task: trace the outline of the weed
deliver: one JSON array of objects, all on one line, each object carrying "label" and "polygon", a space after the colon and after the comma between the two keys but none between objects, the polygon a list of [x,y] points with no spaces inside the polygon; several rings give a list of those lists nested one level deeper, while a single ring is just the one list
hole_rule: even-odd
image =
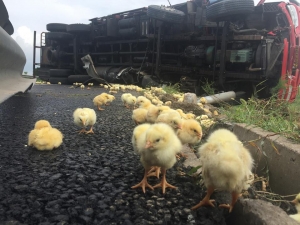
[{"label": "weed", "polygon": [[180,84],[178,83],[174,83],[176,84],[171,85],[173,84],[168,85],[163,87],[163,90],[168,94],[173,94],[180,93]]}]

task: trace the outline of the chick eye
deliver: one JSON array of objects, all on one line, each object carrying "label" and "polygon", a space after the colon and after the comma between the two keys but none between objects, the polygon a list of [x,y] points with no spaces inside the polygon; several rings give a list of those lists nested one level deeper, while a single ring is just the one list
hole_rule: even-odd
[{"label": "chick eye", "polygon": [[156,139],[156,142],[159,142],[160,140],[161,139]]}]

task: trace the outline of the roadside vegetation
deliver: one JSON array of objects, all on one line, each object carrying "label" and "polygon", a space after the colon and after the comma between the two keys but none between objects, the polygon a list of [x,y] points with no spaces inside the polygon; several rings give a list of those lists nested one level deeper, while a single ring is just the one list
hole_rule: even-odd
[{"label": "roadside vegetation", "polygon": [[[250,125],[254,125],[268,131],[280,134],[293,141],[300,143],[300,90],[295,101],[292,103],[278,99],[277,96],[278,90],[282,88],[283,83],[279,83],[277,87],[272,90],[273,96],[268,99],[259,99],[254,95],[248,99],[233,99],[237,104],[231,104],[224,102],[221,103],[219,109],[222,115],[225,115],[225,120],[238,123],[244,123]],[[177,84],[165,86],[163,89],[169,94],[180,93],[180,85]],[[215,94],[213,86],[213,83],[205,82],[202,87],[205,92],[209,95]],[[257,90],[258,93],[261,90]]]}]

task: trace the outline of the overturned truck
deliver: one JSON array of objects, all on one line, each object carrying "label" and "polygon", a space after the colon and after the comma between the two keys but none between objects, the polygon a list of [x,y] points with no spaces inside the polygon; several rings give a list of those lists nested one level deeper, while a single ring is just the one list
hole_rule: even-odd
[{"label": "overturned truck", "polygon": [[47,24],[47,32],[41,34],[41,52],[40,67],[36,69],[36,73],[41,79],[56,83],[67,83],[82,82],[92,79],[101,78],[113,83],[137,84],[144,87],[154,85],[179,83],[183,91],[195,92],[199,95],[204,92],[202,85],[208,82],[214,84],[216,89],[224,91],[241,91],[252,95],[257,89],[259,95],[263,97],[269,96],[272,88],[278,85],[280,79],[284,80],[285,87],[278,93],[279,97],[291,101],[295,98],[299,84],[299,38],[300,30],[299,23],[300,7],[298,2],[274,2],[266,3],[262,0],[255,7],[253,0],[213,0],[209,3],[205,0],[195,0],[169,6],[150,5],[146,7],[90,19],[90,24],[69,24],[53,23]]}]

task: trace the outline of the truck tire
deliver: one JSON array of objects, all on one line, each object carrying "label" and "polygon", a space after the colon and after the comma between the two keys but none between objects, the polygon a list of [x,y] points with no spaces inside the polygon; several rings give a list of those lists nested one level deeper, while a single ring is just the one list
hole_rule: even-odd
[{"label": "truck tire", "polygon": [[51,32],[66,32],[66,30],[67,24],[57,23],[50,23],[46,25],[46,29]]},{"label": "truck tire", "polygon": [[84,24],[68,24],[66,28],[67,32],[74,33],[90,32],[91,28],[90,25]]},{"label": "truck tire", "polygon": [[70,75],[69,77],[68,75],[68,80],[70,83],[74,83],[78,82],[79,83],[83,83],[89,80],[93,80],[91,79],[93,78],[88,75]]},{"label": "truck tire", "polygon": [[152,87],[158,87],[159,85],[159,83],[155,81],[151,78],[151,75],[147,75],[143,76],[143,77],[141,85],[143,88]]},{"label": "truck tire", "polygon": [[73,35],[68,33],[62,32],[49,32],[45,34],[45,38],[47,39],[59,41],[57,40],[71,40],[73,37]]},{"label": "truck tire", "polygon": [[73,73],[72,72],[70,69],[50,69],[49,72],[50,78],[53,77],[59,77],[66,78]]},{"label": "truck tire", "polygon": [[69,84],[70,84],[68,80],[68,78],[60,77],[50,77],[49,80],[50,83],[53,84],[58,84],[59,82],[64,85]]},{"label": "truck tire", "polygon": [[153,5],[149,5],[147,10],[147,14],[148,16],[162,21],[176,23],[182,23],[185,16],[185,13],[179,10],[163,6]]},{"label": "truck tire", "polygon": [[224,1],[220,1],[208,6],[206,10],[206,17],[208,21],[213,21],[211,22],[219,21],[223,21],[234,15],[241,15],[245,16],[245,14],[248,14],[254,11],[254,1],[252,0],[222,0]]}]

